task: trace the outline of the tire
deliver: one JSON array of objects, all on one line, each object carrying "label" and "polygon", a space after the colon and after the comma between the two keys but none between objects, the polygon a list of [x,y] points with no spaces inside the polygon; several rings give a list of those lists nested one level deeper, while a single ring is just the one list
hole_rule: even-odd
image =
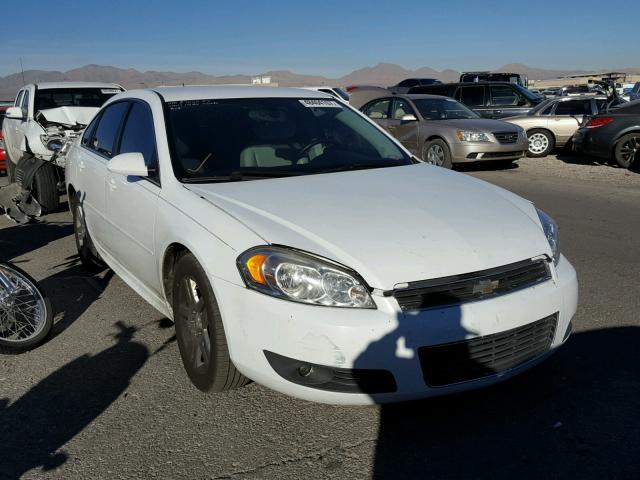
[{"label": "tire", "polygon": [[106,269],[106,265],[102,260],[94,245],[86,225],[84,213],[81,203],[77,199],[73,199],[71,208],[73,220],[75,241],[78,254],[83,267],[92,272]]},{"label": "tire", "polygon": [[547,130],[541,129],[533,129],[527,132],[529,143],[527,152],[527,156],[531,158],[539,158],[547,156],[552,151],[555,146],[555,139],[552,133]]},{"label": "tire", "polygon": [[619,166],[629,169],[634,163],[637,163],[640,156],[640,133],[636,132],[625,135],[617,141],[614,150],[614,157]]},{"label": "tire", "polygon": [[40,203],[43,213],[51,213],[57,211],[59,207],[59,196],[57,186],[58,178],[55,166],[49,163],[45,163],[35,172],[32,188],[34,198]]},{"label": "tire", "polygon": [[195,387],[202,391],[219,392],[241,387],[250,381],[236,369],[230,358],[221,316],[214,294],[205,272],[192,254],[184,252],[176,261],[172,300],[177,341],[183,364],[189,378]]},{"label": "tire", "polygon": [[450,169],[452,168],[452,164],[451,153],[448,145],[443,139],[434,139],[424,143],[422,151],[422,158],[424,162]]},{"label": "tire", "polygon": [[[0,263],[3,274],[8,276],[10,282],[19,287],[15,299],[19,300],[17,307],[13,306],[4,307],[0,304],[0,351],[20,352],[34,348],[44,342],[50,332],[53,325],[53,310],[49,299],[44,291],[32,277],[16,266]],[[37,324],[31,334],[24,338],[15,338],[15,334],[24,335],[24,326],[19,333],[12,334],[10,322],[12,316],[19,314],[23,324],[29,323],[29,316],[37,310]]]}]

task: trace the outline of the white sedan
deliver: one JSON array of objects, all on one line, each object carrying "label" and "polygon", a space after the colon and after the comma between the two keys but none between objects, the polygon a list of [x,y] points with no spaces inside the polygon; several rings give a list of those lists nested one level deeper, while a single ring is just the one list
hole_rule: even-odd
[{"label": "white sedan", "polygon": [[528,369],[546,357],[568,339],[577,303],[577,275],[568,260],[559,253],[557,224],[530,202],[507,191],[471,177],[419,162],[391,137],[351,107],[320,93],[309,90],[244,87],[183,87],[131,91],[117,95],[104,106],[69,153],[66,179],[79,253],[85,266],[99,267],[106,263],[149,303],[174,321],[182,361],[193,384],[201,390],[220,391],[244,385],[250,379],[287,394],[314,401],[349,404],[388,402],[444,394],[491,384]]}]

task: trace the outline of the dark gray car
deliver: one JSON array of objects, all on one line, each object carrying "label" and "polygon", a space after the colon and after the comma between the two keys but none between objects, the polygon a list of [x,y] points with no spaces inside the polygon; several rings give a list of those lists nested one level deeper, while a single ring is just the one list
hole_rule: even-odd
[{"label": "dark gray car", "polygon": [[460,103],[450,98],[431,95],[385,95],[369,101],[360,108],[363,113],[387,130],[415,155],[427,162],[450,168],[455,163],[495,160],[511,162],[524,156],[529,142],[524,131],[520,126],[497,120],[484,119]]}]

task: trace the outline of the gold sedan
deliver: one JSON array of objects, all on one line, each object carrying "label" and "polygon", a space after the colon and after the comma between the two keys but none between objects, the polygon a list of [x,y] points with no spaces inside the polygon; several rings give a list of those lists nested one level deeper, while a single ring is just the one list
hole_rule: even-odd
[{"label": "gold sedan", "polygon": [[606,107],[607,103],[606,95],[584,95],[567,97],[551,98],[546,100],[524,115],[505,118],[503,120],[520,126],[526,130],[529,143],[527,157],[543,157],[547,155],[556,147],[563,147],[569,143],[586,116],[593,116]]}]

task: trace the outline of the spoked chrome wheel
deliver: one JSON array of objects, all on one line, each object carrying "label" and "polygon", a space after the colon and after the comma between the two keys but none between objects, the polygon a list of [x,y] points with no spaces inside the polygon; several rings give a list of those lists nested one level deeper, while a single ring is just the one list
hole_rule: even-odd
[{"label": "spoked chrome wheel", "polygon": [[549,145],[549,139],[545,134],[541,133],[535,133],[529,136],[529,152],[538,155],[544,153],[548,149]]},{"label": "spoked chrome wheel", "polygon": [[203,294],[198,284],[194,278],[190,277],[183,277],[181,284],[180,307],[180,314],[182,321],[179,325],[181,326],[185,349],[185,360],[190,363],[191,367],[198,372],[203,372],[208,370],[211,360],[211,345],[208,316]]},{"label": "spoked chrome wheel", "polygon": [[28,275],[15,267],[0,263],[0,345],[9,347],[22,348],[33,346],[42,340],[49,332],[52,322],[52,314],[50,304],[40,289]]},{"label": "spoked chrome wheel", "polygon": [[433,144],[428,148],[426,158],[426,162],[432,164],[439,166],[443,166],[445,159],[445,153],[442,147],[437,144]]}]

